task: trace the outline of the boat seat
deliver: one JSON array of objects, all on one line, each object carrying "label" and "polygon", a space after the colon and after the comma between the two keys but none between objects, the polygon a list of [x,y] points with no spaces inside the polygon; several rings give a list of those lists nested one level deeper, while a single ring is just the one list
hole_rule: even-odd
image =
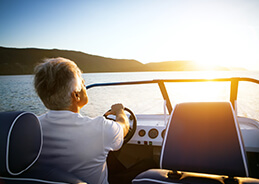
[{"label": "boat seat", "polygon": [[166,130],[166,134],[163,143],[160,160],[160,169],[152,169],[138,175],[132,182],[133,184],[162,183],[185,183],[192,184],[197,183],[201,184],[232,183],[259,183],[258,179],[248,177],[248,168],[246,160],[246,155],[242,137],[237,120],[236,116],[230,102],[192,102],[190,103],[181,103],[176,105],[172,113]]},{"label": "boat seat", "polygon": [[85,183],[80,180],[71,174],[54,167],[54,166],[47,165],[38,162],[38,158],[40,157],[43,141],[41,125],[37,117],[33,113],[25,112],[0,112],[0,183],[7,184],[34,184],[41,183],[61,184],[70,183],[72,184]]}]

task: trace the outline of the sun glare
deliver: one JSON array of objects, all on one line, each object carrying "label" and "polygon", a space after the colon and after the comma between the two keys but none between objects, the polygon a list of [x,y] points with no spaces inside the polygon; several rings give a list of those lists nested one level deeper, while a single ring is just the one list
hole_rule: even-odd
[{"label": "sun glare", "polygon": [[[180,14],[178,18],[180,22],[175,22],[172,24],[168,24],[166,30],[160,30],[159,26],[153,29],[161,35],[152,37],[152,43],[143,48],[148,52],[142,52],[141,54],[150,56],[145,60],[148,62],[171,61],[183,60],[194,61],[200,64],[204,68],[212,69],[214,66],[231,67],[239,67],[249,69],[255,69],[254,66],[258,66],[259,57],[258,52],[259,48],[258,29],[259,28],[249,24],[247,12],[243,11],[239,11],[238,6],[233,8],[233,5],[227,2],[213,3],[209,2],[200,4],[194,3],[193,4],[192,8],[187,8],[184,14]],[[218,10],[222,10],[220,15]]]},{"label": "sun glare", "polygon": [[[194,61],[200,65],[205,69],[212,69],[216,66],[229,67],[240,67],[250,69],[255,65],[259,58],[257,50],[259,49],[259,44],[257,36],[251,28],[247,27],[228,25],[225,26],[220,24],[216,25],[215,22],[213,25],[205,24],[198,24],[179,27],[166,31],[158,38],[153,38],[153,44],[147,46],[142,51],[139,58],[144,58],[144,55],[149,55],[147,62],[173,61],[182,60]],[[159,48],[155,47],[159,44]]]},{"label": "sun glare", "polygon": [[[223,84],[212,82],[203,82],[199,83],[188,83],[172,85],[168,85],[168,90],[171,97],[172,94],[172,103],[174,104],[184,102],[201,102],[220,101],[224,101],[228,99],[228,95],[227,90],[229,90],[227,86],[230,86],[226,84],[228,83]],[[178,91],[177,89],[182,89]]]},{"label": "sun glare", "polygon": [[189,52],[193,54],[193,59],[200,64],[206,67],[212,67],[217,65],[221,66],[230,67],[240,67],[245,65],[246,60],[254,60],[257,56],[257,52],[252,48],[256,48],[257,42],[254,41],[257,39],[252,36],[249,29],[244,29],[236,27],[232,27],[224,28],[214,25],[213,27],[201,27],[198,29],[194,29],[192,37],[189,41],[194,44],[193,45],[192,51],[186,51],[187,54]]}]

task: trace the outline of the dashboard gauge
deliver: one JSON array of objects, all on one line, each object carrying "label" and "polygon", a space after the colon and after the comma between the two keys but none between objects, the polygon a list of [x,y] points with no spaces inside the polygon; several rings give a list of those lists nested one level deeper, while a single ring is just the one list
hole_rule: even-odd
[{"label": "dashboard gauge", "polygon": [[161,135],[164,140],[166,130],[164,129],[161,134]]},{"label": "dashboard gauge", "polygon": [[158,135],[159,133],[157,129],[153,128],[154,129],[150,129],[148,133],[148,135],[151,139],[155,139]]},{"label": "dashboard gauge", "polygon": [[144,129],[141,129],[138,133],[140,137],[141,137],[145,136],[146,132]]}]

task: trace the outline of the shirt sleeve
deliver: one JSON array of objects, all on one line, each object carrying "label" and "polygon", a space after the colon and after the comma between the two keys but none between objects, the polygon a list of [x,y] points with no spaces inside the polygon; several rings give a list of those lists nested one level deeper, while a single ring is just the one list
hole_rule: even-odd
[{"label": "shirt sleeve", "polygon": [[123,129],[121,126],[121,125],[114,121],[110,120],[108,120],[104,118],[104,137],[105,149],[107,149],[107,151],[112,151],[120,149],[122,145],[124,140]]}]

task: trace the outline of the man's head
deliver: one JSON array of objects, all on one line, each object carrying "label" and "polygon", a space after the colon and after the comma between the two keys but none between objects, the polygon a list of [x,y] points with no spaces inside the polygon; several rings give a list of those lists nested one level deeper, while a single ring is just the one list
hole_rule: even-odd
[{"label": "man's head", "polygon": [[[55,58],[45,59],[43,63],[41,63],[35,67],[35,71],[34,86],[37,93],[46,107],[52,110],[69,110],[71,106],[74,102],[73,103],[73,98],[81,94],[82,96],[82,91],[86,94],[84,87],[83,80],[81,76],[81,71],[75,63],[71,60],[59,57],[60,58]],[[85,105],[87,102],[87,99],[84,99],[86,102],[80,103]]]}]

